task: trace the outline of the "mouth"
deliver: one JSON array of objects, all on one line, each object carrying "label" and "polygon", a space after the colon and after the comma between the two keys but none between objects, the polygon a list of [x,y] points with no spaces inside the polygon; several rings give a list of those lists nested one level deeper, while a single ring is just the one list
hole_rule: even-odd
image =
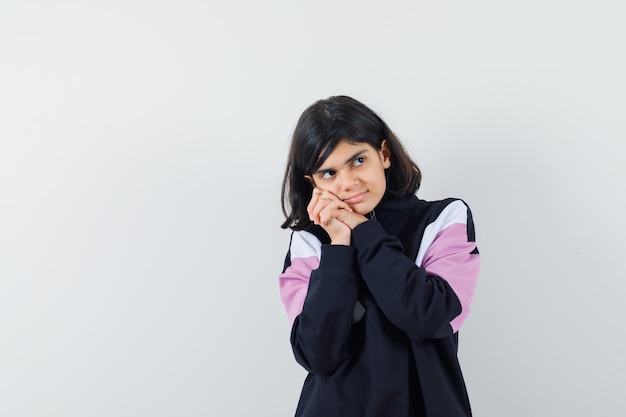
[{"label": "mouth", "polygon": [[361,202],[365,197],[367,193],[367,190],[363,192],[359,193],[349,197],[345,199],[343,199],[344,202],[348,204],[355,204]]}]

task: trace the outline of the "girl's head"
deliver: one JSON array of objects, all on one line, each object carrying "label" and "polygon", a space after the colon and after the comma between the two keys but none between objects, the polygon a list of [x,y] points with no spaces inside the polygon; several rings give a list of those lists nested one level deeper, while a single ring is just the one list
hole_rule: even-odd
[{"label": "girl's head", "polygon": [[346,96],[335,96],[324,100],[319,100],[304,111],[300,117],[294,132],[282,187],[282,208],[286,218],[281,227],[298,230],[307,226],[310,222],[306,209],[311,197],[314,186],[332,192],[340,198],[354,198],[360,201],[360,193],[366,192],[368,200],[352,208],[365,215],[387,196],[402,196],[415,193],[419,187],[421,179],[420,170],[410,158],[399,141],[383,120],[366,106],[354,99]]}]

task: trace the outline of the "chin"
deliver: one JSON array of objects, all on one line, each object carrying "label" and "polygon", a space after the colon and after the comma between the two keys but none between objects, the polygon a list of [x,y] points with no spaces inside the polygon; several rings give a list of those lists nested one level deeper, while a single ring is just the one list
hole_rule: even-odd
[{"label": "chin", "polygon": [[367,207],[358,207],[358,205],[356,206],[351,206],[352,210],[357,213],[361,215],[366,216],[373,210],[373,208]]}]

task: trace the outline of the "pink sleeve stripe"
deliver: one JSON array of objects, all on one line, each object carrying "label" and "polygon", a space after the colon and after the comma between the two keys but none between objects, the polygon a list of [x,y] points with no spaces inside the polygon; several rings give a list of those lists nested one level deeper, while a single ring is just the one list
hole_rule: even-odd
[{"label": "pink sleeve stripe", "polygon": [[460,200],[455,200],[446,206],[436,219],[430,224],[426,228],[423,235],[419,251],[416,257],[416,264],[419,266],[423,266],[425,253],[430,247],[439,232],[454,224],[467,224],[467,206]]},{"label": "pink sleeve stripe", "polygon": [[447,281],[459,299],[462,307],[462,312],[450,323],[454,332],[458,331],[470,312],[470,305],[474,295],[479,271],[480,255],[472,252],[476,250],[476,243],[468,241],[466,224],[455,223],[449,226],[439,232],[425,254],[423,265],[427,272],[441,277]]},{"label": "pink sleeve stripe", "polygon": [[302,311],[304,302],[308,289],[311,272],[319,267],[319,259],[315,256],[311,256],[306,258],[291,258],[291,264],[279,277],[280,295],[288,315],[290,326],[293,325],[294,320]]}]

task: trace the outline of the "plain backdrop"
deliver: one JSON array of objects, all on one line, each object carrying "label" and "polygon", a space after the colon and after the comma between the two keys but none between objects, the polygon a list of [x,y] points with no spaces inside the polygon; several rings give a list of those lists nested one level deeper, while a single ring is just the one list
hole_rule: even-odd
[{"label": "plain backdrop", "polygon": [[620,0],[433,1],[210,1],[192,0],[54,1],[2,0],[0,7],[0,415],[8,417],[213,416],[293,416],[305,373],[294,361],[289,344],[289,325],[279,297],[277,282],[289,241],[289,231],[281,230],[280,189],[291,134],[300,113],[315,100],[342,93],[358,98],[381,115],[406,145],[425,173],[420,198],[462,197],[472,207],[483,264],[472,314],[460,334],[460,356],[475,416],[622,416],[626,381],[625,281],[626,73],[626,3]]}]

